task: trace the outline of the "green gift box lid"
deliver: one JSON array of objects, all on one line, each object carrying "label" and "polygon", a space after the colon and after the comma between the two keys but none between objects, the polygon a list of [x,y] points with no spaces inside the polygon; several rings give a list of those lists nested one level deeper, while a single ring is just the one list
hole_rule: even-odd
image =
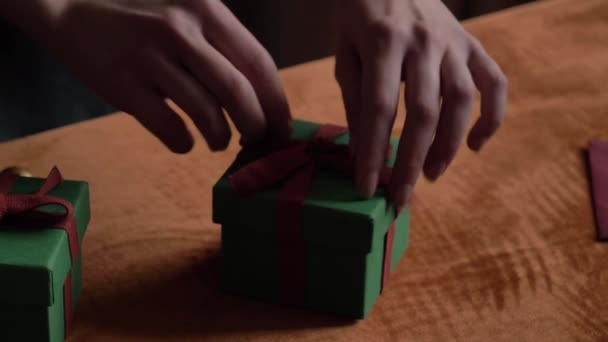
[{"label": "green gift box lid", "polygon": [[[68,273],[72,268],[67,233],[63,230],[44,227],[20,228],[14,228],[0,223],[0,280],[0,304],[51,306],[56,301],[54,297],[55,289],[62,288]],[[79,244],[81,244],[90,218],[89,193],[88,183],[81,181],[66,180],[46,194],[64,199],[70,202],[74,208],[74,215],[78,232]],[[11,188],[9,194],[27,194],[36,192],[43,183],[44,179],[20,177]],[[51,212],[63,212],[62,208],[49,205],[41,209]]]},{"label": "green gift box lid", "polygon": [[[387,204],[384,189],[379,189],[371,199],[362,199],[357,190],[352,179],[340,173],[325,168],[316,170],[304,203],[302,224],[304,237],[307,242],[315,244],[330,245],[336,248],[354,248],[363,253],[368,253],[379,240],[383,240],[390,224],[395,218],[394,210]],[[233,189],[229,181],[230,175],[246,164],[261,157],[259,153],[243,150],[213,188],[213,221],[219,224],[249,228],[244,234],[269,234],[273,232],[276,213],[277,193],[284,183],[279,183],[250,196],[240,197]],[[292,139],[301,141],[310,139],[317,131],[320,126],[316,123],[294,120],[292,127]],[[390,167],[394,164],[398,140],[393,138],[390,142],[393,146],[391,158],[386,162]],[[347,133],[334,139],[335,144],[347,144],[349,138]]]}]

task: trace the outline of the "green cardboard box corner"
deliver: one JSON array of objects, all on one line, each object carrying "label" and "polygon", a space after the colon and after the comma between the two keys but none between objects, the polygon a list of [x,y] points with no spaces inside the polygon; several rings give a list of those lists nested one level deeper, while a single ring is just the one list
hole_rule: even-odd
[{"label": "green cardboard box corner", "polygon": [[[61,341],[65,340],[63,288],[67,276],[71,270],[72,292],[72,312],[76,307],[82,287],[82,256],[78,256],[76,262],[72,265],[70,257],[67,234],[64,230],[39,228],[23,229],[15,229],[0,222],[0,341]],[[73,205],[80,246],[81,245],[90,219],[89,188],[87,182],[66,180],[47,194],[69,201]],[[19,177],[8,194],[28,194],[36,192],[43,183],[45,179]],[[46,211],[60,210],[53,207],[44,207]]]},{"label": "green cardboard box corner", "polygon": [[[385,254],[385,239],[390,225],[394,222],[395,226],[389,269],[394,269],[408,246],[409,226],[409,211],[406,207],[396,220],[394,211],[388,206],[383,189],[379,189],[375,196],[367,200],[361,199],[351,179],[325,169],[316,170],[304,203],[302,224],[306,255],[305,296],[302,307],[316,311],[356,319],[366,318],[382,290],[382,277]],[[228,178],[233,172],[260,156],[241,153],[213,188],[213,221],[222,226],[221,281],[223,289],[228,292],[271,302],[279,302],[280,283],[279,250],[274,228],[277,193],[282,184],[278,184],[247,197],[239,197],[232,188]],[[302,121],[293,121],[292,139],[301,141],[310,139],[318,129],[318,124]],[[387,165],[393,166],[398,140],[392,138],[393,154]],[[333,141],[337,144],[348,144],[348,135],[344,134]]]}]

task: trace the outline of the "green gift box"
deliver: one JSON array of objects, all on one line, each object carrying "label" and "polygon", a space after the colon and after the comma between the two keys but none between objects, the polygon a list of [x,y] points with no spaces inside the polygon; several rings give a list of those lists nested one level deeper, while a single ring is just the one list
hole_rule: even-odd
[{"label": "green gift box", "polygon": [[[19,177],[5,185],[9,188],[0,192],[0,212],[9,202],[9,215],[12,200],[14,208],[15,197],[21,195],[31,196],[40,191],[52,176],[59,179],[56,185],[46,188],[45,193],[21,202],[25,204],[36,201],[44,204],[36,208],[32,207],[24,213],[14,213],[3,218],[0,213],[0,285],[0,341],[63,341],[67,334],[66,327],[77,304],[82,287],[82,262],[81,254],[71,255],[72,250],[79,251],[90,217],[89,194],[88,183],[80,181],[62,180],[58,170],[54,169],[47,179]],[[66,209],[55,203],[64,200],[70,203],[73,210],[72,216],[67,217]],[[77,233],[71,242],[66,230],[60,228],[69,224]],[[55,224],[58,219],[66,215],[65,223]],[[1,174],[0,179],[6,178],[7,174]],[[41,214],[36,217],[29,214]]]},{"label": "green gift box", "polygon": [[[371,199],[362,199],[358,193],[351,176],[345,175],[344,171],[334,159],[346,160],[348,156],[348,134],[332,135],[324,141],[311,143],[320,132],[320,125],[303,121],[294,121],[292,128],[292,145],[302,145],[289,148],[283,154],[275,154],[272,168],[241,171],[272,153],[244,149],[213,188],[213,220],[222,226],[221,281],[224,290],[231,293],[272,302],[277,302],[356,319],[365,318],[382,291],[389,274],[396,266],[408,246],[409,209],[404,209],[396,219],[393,208],[387,203],[385,191],[381,187]],[[294,205],[285,194],[291,192],[294,175],[280,176],[281,180],[245,195],[241,194],[236,187],[235,174],[246,173],[250,182],[270,183],[264,178],[275,169],[290,169],[296,173],[312,164],[299,165],[299,155],[317,155],[321,144],[320,157],[308,157],[313,164],[310,183],[306,183],[301,203]],[[394,163],[397,140],[391,138],[392,156],[387,163],[388,168]],[[319,161],[331,159],[337,167],[326,166]]]}]

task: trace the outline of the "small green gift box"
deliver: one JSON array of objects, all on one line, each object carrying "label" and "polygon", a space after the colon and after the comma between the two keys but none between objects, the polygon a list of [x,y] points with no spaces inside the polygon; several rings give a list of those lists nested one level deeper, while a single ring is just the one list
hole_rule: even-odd
[{"label": "small green gift box", "polygon": [[17,177],[7,172],[0,173],[0,341],[63,341],[68,333],[73,311],[78,301],[82,287],[81,255],[79,251],[90,218],[89,191],[87,182],[63,180],[58,170],[54,168],[46,179]]},{"label": "small green gift box", "polygon": [[[409,209],[404,209],[396,219],[394,210],[387,201],[384,189],[380,188],[371,199],[361,199],[352,180],[352,162],[348,150],[348,136],[343,128],[295,120],[292,127],[292,141],[289,145],[264,151],[243,150],[213,189],[213,221],[222,225],[221,275],[222,286],[227,292],[273,302],[277,302],[357,319],[367,316],[408,245]],[[395,158],[394,152],[380,178],[387,182]],[[394,139],[390,142],[395,147],[398,141]]]}]

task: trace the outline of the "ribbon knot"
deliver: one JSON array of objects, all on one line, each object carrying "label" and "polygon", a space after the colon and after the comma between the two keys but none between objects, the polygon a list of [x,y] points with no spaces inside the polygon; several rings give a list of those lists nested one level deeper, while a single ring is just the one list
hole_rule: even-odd
[{"label": "ribbon knot", "polygon": [[285,179],[296,179],[292,182],[309,183],[315,170],[320,166],[329,166],[333,169],[352,174],[353,164],[348,145],[334,144],[333,139],[347,132],[346,128],[332,125],[322,125],[314,136],[309,141],[294,141],[281,148],[276,149],[265,156],[246,165],[231,175],[229,180],[234,190],[241,196],[247,196],[265,189]]},{"label": "ribbon knot", "polygon": [[[53,168],[43,184],[36,193],[30,194],[9,194],[8,192],[18,177],[6,171],[0,174],[0,221],[5,221],[9,219],[11,224],[20,226],[24,225],[27,226],[43,224],[61,224],[73,215],[73,207],[69,202],[61,198],[47,195],[47,193],[55,188],[64,181],[57,167]],[[56,205],[62,207],[64,211],[62,213],[41,211],[38,209],[51,205]]]},{"label": "ribbon knot", "polygon": [[[79,253],[78,233],[73,215],[73,206],[69,201],[53,196],[49,196],[48,192],[54,189],[64,181],[58,169],[54,167],[36,193],[30,194],[8,194],[18,177],[7,170],[0,173],[0,221],[5,227],[24,228],[59,229],[63,230],[67,233],[71,263],[74,264]],[[72,307],[71,272],[69,272],[64,285],[64,317],[66,332],[70,330],[72,318]],[[57,205],[65,209],[60,213],[39,210],[48,205]]]}]

